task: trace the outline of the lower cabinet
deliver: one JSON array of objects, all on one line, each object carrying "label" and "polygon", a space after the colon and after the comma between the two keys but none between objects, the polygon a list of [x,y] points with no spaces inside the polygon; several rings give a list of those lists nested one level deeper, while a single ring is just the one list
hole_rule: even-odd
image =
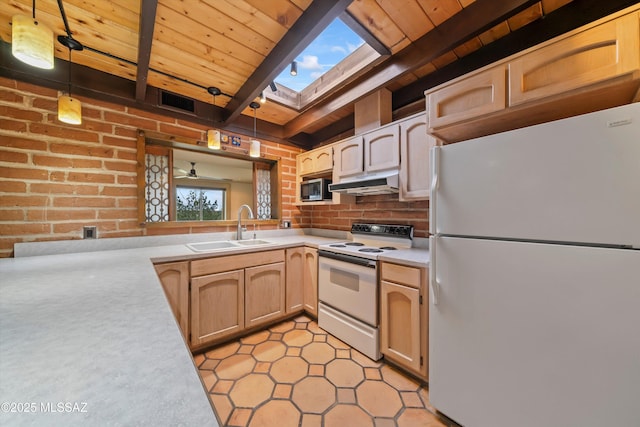
[{"label": "lower cabinet", "polygon": [[304,288],[303,299],[304,310],[317,318],[318,312],[318,253],[317,249],[306,247],[304,249],[303,284]]},{"label": "lower cabinet", "polygon": [[192,349],[200,348],[240,334],[245,330],[281,319],[292,313],[306,311],[317,317],[317,249],[305,247],[295,247],[284,250],[275,250],[214,257],[202,259],[154,265],[170,305],[184,335]]},{"label": "lower cabinet", "polygon": [[381,352],[385,358],[390,360],[428,381],[428,303],[426,295],[426,281],[427,273],[426,269],[412,267],[386,262],[382,262],[381,266],[380,299],[380,328]]},{"label": "lower cabinet", "polygon": [[274,264],[246,268],[244,272],[245,276],[245,326],[247,328],[259,325],[284,316],[285,312],[285,263],[282,262]]},{"label": "lower cabinet", "polygon": [[239,332],[245,328],[245,271],[242,269],[191,278],[191,338],[190,343],[192,347],[197,347]]},{"label": "lower cabinet", "polygon": [[300,247],[286,249],[286,312],[291,313],[303,310],[304,292],[305,248]]},{"label": "lower cabinet", "polygon": [[172,263],[158,264],[154,266],[162,285],[164,291],[171,308],[185,339],[188,339],[189,329],[189,262],[186,261]]}]

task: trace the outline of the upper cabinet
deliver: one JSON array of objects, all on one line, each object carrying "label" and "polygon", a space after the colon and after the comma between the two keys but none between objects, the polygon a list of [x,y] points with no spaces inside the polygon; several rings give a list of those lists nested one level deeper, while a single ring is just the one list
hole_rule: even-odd
[{"label": "upper cabinet", "polygon": [[509,63],[509,105],[513,106],[584,88],[591,85],[616,79],[640,70],[640,42],[638,13],[634,13],[603,24],[520,57]]},{"label": "upper cabinet", "polygon": [[297,168],[299,176],[305,176],[321,174],[332,170],[333,166],[333,146],[326,146],[300,154],[297,158]]},{"label": "upper cabinet", "polygon": [[370,132],[363,135],[364,167],[364,171],[373,173],[398,168],[400,164],[399,126],[396,124],[390,124]]},{"label": "upper cabinet", "polygon": [[429,124],[432,129],[439,129],[445,126],[483,116],[506,108],[506,66],[498,66],[473,75],[455,84],[444,87],[430,94],[427,98],[429,117]]},{"label": "upper cabinet", "polygon": [[360,174],[364,171],[364,166],[363,159],[364,149],[362,136],[355,136],[339,143],[334,146],[334,169],[333,180],[338,183],[342,178]]},{"label": "upper cabinet", "polygon": [[640,20],[639,5],[566,34],[425,92],[429,118],[429,133],[449,143],[545,122],[616,106],[640,100]]},{"label": "upper cabinet", "polygon": [[399,201],[420,200],[425,200],[429,198],[430,180],[430,169],[429,152],[431,148],[437,144],[437,139],[427,133],[426,112],[403,120],[399,124],[401,158],[399,179],[400,183]]}]

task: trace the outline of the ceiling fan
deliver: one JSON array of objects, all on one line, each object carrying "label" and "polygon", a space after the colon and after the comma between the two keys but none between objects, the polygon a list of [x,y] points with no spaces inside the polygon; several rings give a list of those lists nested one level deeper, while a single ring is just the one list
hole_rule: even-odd
[{"label": "ceiling fan", "polygon": [[185,170],[174,166],[174,169],[181,173],[183,174],[181,175],[174,175],[174,178],[181,178],[198,179],[199,177],[195,169],[195,162],[190,162],[191,166],[191,168],[188,172]]}]

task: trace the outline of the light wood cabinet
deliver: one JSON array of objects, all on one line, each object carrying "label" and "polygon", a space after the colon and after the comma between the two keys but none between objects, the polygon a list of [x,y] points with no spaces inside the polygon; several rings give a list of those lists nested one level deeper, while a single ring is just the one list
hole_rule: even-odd
[{"label": "light wood cabinet", "polygon": [[437,144],[437,139],[427,133],[426,113],[422,113],[402,121],[399,123],[401,157],[400,168],[400,180],[399,201],[418,200],[425,200],[429,198],[430,182],[430,149]]},{"label": "light wood cabinet", "polygon": [[453,84],[442,87],[428,94],[427,99],[430,133],[436,133],[441,127],[470,120],[505,109],[507,100],[506,95],[506,66],[500,65],[475,74]]},{"label": "light wood cabinet", "polygon": [[213,342],[242,331],[245,327],[245,317],[244,313],[245,301],[245,277],[244,270],[235,270],[222,273],[218,273],[192,278],[191,297],[191,347],[198,347]]},{"label": "light wood cabinet", "polygon": [[590,29],[527,54],[509,62],[509,105],[513,106],[558,95],[628,75],[640,71],[640,35],[638,14],[631,14]]},{"label": "light wood cabinet", "polygon": [[298,175],[302,176],[315,175],[329,171],[331,171],[333,167],[333,146],[326,146],[303,153],[297,156],[297,167]]},{"label": "light wood cabinet", "polygon": [[428,111],[428,132],[446,143],[451,143],[555,120],[640,101],[640,6],[636,5],[516,54],[425,92]]},{"label": "light wood cabinet", "polygon": [[423,378],[428,380],[428,303],[426,295],[426,270],[387,262],[382,262],[381,267],[380,298],[380,332],[381,352],[385,358],[390,360]]},{"label": "light wood cabinet", "polygon": [[338,143],[334,146],[334,169],[333,178],[334,182],[339,182],[342,178],[360,174],[364,171],[363,140],[361,136],[356,136],[342,142]]},{"label": "light wood cabinet", "polygon": [[399,126],[395,124],[391,124],[367,133],[363,134],[364,168],[364,172],[375,172],[393,169],[398,169],[400,162]]},{"label": "light wood cabinet", "polygon": [[181,262],[158,264],[154,266],[160,280],[167,299],[184,337],[188,341],[189,331],[189,265],[188,261]]},{"label": "light wood cabinet", "polygon": [[277,318],[285,316],[285,262],[279,262],[281,263],[271,264],[247,268],[245,270],[245,327],[251,327],[266,323]]},{"label": "light wood cabinet", "polygon": [[302,311],[304,307],[304,270],[305,266],[304,262],[304,247],[286,249],[286,313],[292,313],[298,311]]},{"label": "light wood cabinet", "polygon": [[318,310],[318,251],[314,248],[304,247],[304,265],[303,269],[304,283],[304,290],[303,294],[304,310],[317,318]]}]

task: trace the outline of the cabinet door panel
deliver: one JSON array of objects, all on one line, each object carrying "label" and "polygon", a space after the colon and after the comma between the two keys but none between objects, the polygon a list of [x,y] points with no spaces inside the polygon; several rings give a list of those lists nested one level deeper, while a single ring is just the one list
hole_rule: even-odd
[{"label": "cabinet door panel", "polygon": [[368,133],[364,135],[364,150],[365,172],[373,172],[391,169],[396,169],[400,166],[399,126],[396,124],[389,125]]},{"label": "cabinet door panel", "polygon": [[317,317],[318,307],[318,268],[317,249],[304,247],[304,310]]},{"label": "cabinet door panel", "polygon": [[314,172],[314,160],[313,156],[308,153],[303,153],[298,156],[297,161],[298,174],[301,175],[309,174]]},{"label": "cabinet door panel", "polygon": [[441,127],[469,120],[505,109],[506,105],[506,69],[502,65],[476,74],[428,94],[429,122],[430,134]]},{"label": "cabinet door panel", "polygon": [[331,146],[320,149],[314,150],[313,154],[314,158],[314,168],[313,172],[318,173],[318,172],[327,171],[331,170],[333,166],[333,148]]},{"label": "cabinet door panel", "polygon": [[279,263],[253,267],[245,269],[245,324],[247,328],[268,322],[285,314],[285,263]]},{"label": "cabinet door panel", "polygon": [[244,327],[244,270],[233,271],[192,278],[191,301],[192,314],[191,319],[191,342],[193,346],[198,346],[241,331]]},{"label": "cabinet door panel", "polygon": [[185,339],[188,339],[189,327],[189,267],[188,262],[178,262],[174,263],[161,264],[155,265],[155,269],[160,279],[166,296],[171,308]]},{"label": "cabinet door panel", "polygon": [[426,113],[405,121],[400,124],[400,142],[401,154],[400,177],[400,189],[399,200],[425,200],[429,198],[429,192],[430,184],[429,180],[430,170],[430,164],[429,159],[430,149],[437,144],[437,139],[427,134]]},{"label": "cabinet door panel", "polygon": [[286,312],[289,313],[302,310],[303,308],[304,271],[304,250],[303,246],[298,248],[291,248],[286,250]]},{"label": "cabinet door panel", "polygon": [[334,157],[335,164],[334,175],[338,179],[358,174],[363,172],[363,144],[362,137],[354,137],[335,146]]},{"label": "cabinet door panel", "polygon": [[419,290],[381,280],[381,352],[387,357],[417,372],[421,372],[420,357],[421,344],[420,335],[420,311]]},{"label": "cabinet door panel", "polygon": [[630,14],[614,21],[603,24],[530,53],[512,61],[509,65],[510,96],[509,103],[512,106],[538,99],[561,94],[593,84],[606,81],[640,69],[640,40],[639,20],[637,14]]}]

